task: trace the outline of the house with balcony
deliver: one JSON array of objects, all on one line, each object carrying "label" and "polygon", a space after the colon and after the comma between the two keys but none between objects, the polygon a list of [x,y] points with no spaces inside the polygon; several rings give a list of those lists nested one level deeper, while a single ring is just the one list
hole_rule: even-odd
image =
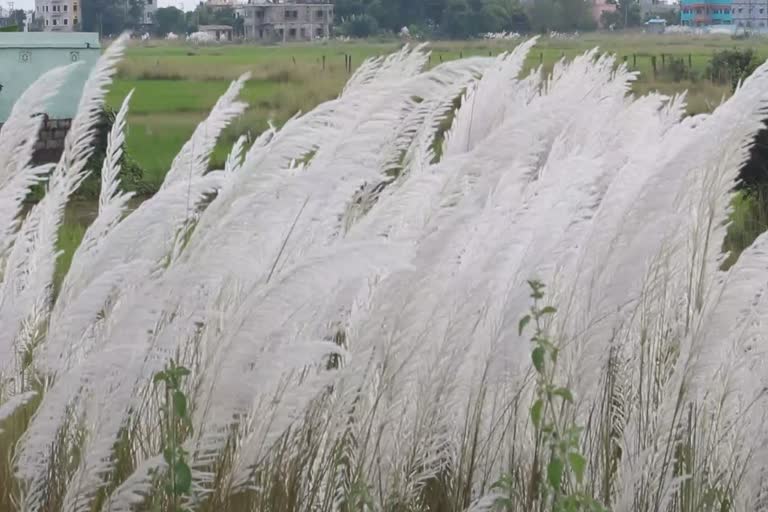
[{"label": "house with balcony", "polygon": [[687,26],[730,25],[734,23],[734,17],[733,8],[734,0],[682,0],[680,7],[681,24]]},{"label": "house with balcony", "polygon": [[308,41],[330,37],[334,14],[334,6],[332,0],[285,0],[281,2],[268,2],[264,0],[247,0],[247,3],[236,6],[236,14],[244,20],[243,27],[245,40],[250,40],[270,42]]},{"label": "house with balcony", "polygon": [[35,5],[35,17],[41,20],[43,30],[47,32],[75,32],[80,30],[80,22],[81,14],[79,0],[36,0]]}]

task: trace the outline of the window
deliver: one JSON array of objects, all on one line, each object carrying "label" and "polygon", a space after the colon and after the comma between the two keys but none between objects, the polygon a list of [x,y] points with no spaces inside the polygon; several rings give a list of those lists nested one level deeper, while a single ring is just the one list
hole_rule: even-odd
[{"label": "window", "polygon": [[764,8],[760,8],[759,11],[760,14],[763,14],[765,10]]},{"label": "window", "polygon": [[147,5],[152,5],[153,0],[145,0]]},{"label": "window", "polygon": [[323,29],[321,28],[317,28],[315,31],[316,38],[317,37],[322,37],[323,35]]},{"label": "window", "polygon": [[289,28],[289,35],[291,38],[295,38],[296,36],[296,30],[295,28],[291,28],[290,30]]},{"label": "window", "polygon": [[73,12],[77,12],[78,8],[78,4],[76,3],[74,3],[73,6]]},{"label": "window", "polygon": [[77,25],[78,23],[78,19],[76,16],[73,20],[73,25]]},{"label": "window", "polygon": [[64,25],[68,25],[68,19],[66,18],[64,18]]},{"label": "window", "polygon": [[68,10],[68,5],[65,4],[63,7],[64,7],[64,12],[67,12]]},{"label": "window", "polygon": [[315,15],[317,19],[321,19],[323,18],[324,12],[321,10],[316,10],[315,13]]},{"label": "window", "polygon": [[54,19],[53,18],[52,23],[54,26],[57,25],[57,21],[58,20]]},{"label": "window", "polygon": [[47,18],[45,21],[45,25],[47,26],[49,25],[49,21]]}]

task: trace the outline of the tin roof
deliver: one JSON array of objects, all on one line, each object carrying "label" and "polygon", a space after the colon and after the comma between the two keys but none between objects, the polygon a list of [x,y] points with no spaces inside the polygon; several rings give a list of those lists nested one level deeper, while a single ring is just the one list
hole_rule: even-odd
[{"label": "tin roof", "polygon": [[99,40],[98,33],[74,32],[0,32],[0,48],[58,48],[71,49],[94,48],[101,48]]}]

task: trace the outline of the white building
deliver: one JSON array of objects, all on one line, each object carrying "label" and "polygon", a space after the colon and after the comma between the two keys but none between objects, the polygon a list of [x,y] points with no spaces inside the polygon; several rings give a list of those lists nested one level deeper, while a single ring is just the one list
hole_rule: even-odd
[{"label": "white building", "polygon": [[80,8],[80,0],[36,0],[35,16],[42,21],[42,26],[44,31],[63,31],[68,32],[80,30],[81,11]]},{"label": "white building", "polygon": [[157,0],[144,0],[142,21],[141,19],[142,25],[149,26],[154,24],[155,16],[158,7]]}]

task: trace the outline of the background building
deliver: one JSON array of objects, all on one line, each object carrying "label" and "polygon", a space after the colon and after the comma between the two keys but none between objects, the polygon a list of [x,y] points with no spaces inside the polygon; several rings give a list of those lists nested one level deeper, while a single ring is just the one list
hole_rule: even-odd
[{"label": "background building", "polygon": [[[143,10],[141,24],[145,27],[152,26],[155,22],[155,15],[158,7],[157,4],[157,0],[144,0]],[[88,1],[93,1],[91,0],[85,0]]]},{"label": "background building", "polygon": [[760,29],[768,27],[768,0],[733,0],[732,4],[733,18],[733,23],[739,27]]},{"label": "background building", "polygon": [[292,1],[288,0],[284,3],[267,3],[263,0],[247,0],[248,3],[236,6],[237,15],[243,18],[244,22],[243,28],[245,38],[251,40],[276,41],[307,41],[330,36],[334,15],[334,6],[330,0],[314,0]]},{"label": "background building", "polygon": [[65,32],[79,31],[81,15],[80,4],[80,0],[36,0],[35,16],[40,20],[41,26],[44,31]]},{"label": "background building", "polygon": [[734,21],[732,0],[682,0],[680,8],[681,10],[681,24],[688,26],[731,25]]},{"label": "background building", "polygon": [[233,27],[226,25],[200,25],[197,31],[208,34],[212,40],[217,41],[232,41],[233,37]]},{"label": "background building", "polygon": [[639,4],[641,13],[641,20],[648,20],[659,17],[668,19],[665,17],[676,11],[676,4],[667,3],[660,0],[639,0]]}]

